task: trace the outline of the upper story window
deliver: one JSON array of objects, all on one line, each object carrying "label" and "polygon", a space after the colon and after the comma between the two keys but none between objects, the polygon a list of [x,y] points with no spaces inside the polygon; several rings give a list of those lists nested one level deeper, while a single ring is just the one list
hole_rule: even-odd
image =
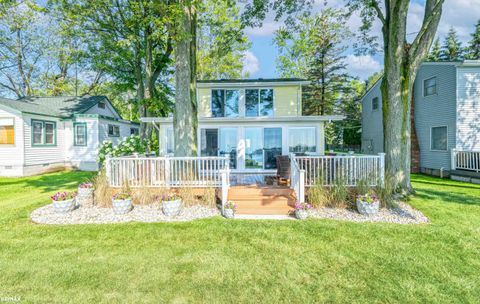
[{"label": "upper story window", "polygon": [[425,97],[438,94],[437,93],[437,78],[435,77],[430,77],[432,78],[425,79],[423,83],[424,97]]},{"label": "upper story window", "polygon": [[56,144],[56,122],[37,120],[32,120],[32,145],[35,146],[52,145],[52,146]]},{"label": "upper story window", "polygon": [[240,95],[238,90],[230,90],[212,89],[212,97],[211,101],[212,117],[238,117],[239,113],[239,95]]},{"label": "upper story window", "polygon": [[86,146],[87,144],[87,127],[86,123],[74,123],[74,146]]},{"label": "upper story window", "polygon": [[14,143],[14,119],[12,118],[0,118],[0,145],[13,145]]},{"label": "upper story window", "polygon": [[441,126],[439,127],[432,127],[431,130],[431,150],[442,151],[447,151],[447,141],[448,143],[447,134],[447,127],[445,126]]},{"label": "upper story window", "polygon": [[264,116],[273,116],[273,89],[246,89],[245,92],[245,116],[249,117]]},{"label": "upper story window", "polygon": [[315,127],[295,127],[288,129],[288,136],[289,152],[296,153],[316,152],[316,131]]},{"label": "upper story window", "polygon": [[106,107],[106,106],[105,102],[99,102],[98,104],[98,108],[103,109],[107,108]]},{"label": "upper story window", "polygon": [[372,100],[372,110],[378,110],[379,106],[379,99],[378,97],[374,97]]},{"label": "upper story window", "polygon": [[111,137],[120,137],[120,130],[119,126],[115,125],[108,124],[108,136]]}]

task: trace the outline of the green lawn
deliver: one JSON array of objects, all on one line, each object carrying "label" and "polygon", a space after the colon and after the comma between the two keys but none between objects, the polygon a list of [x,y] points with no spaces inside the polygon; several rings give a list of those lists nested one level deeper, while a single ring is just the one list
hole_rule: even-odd
[{"label": "green lawn", "polygon": [[363,303],[386,302],[480,302],[480,186],[421,176],[413,177],[417,193],[410,203],[425,213],[432,220],[430,225],[360,224],[326,220],[290,221],[229,221],[219,217],[187,223],[178,223],[54,226],[35,225],[29,221],[29,212],[49,202],[49,195],[55,190],[73,188],[80,182],[89,177],[88,173],[70,172],[18,179],[0,179],[0,297],[20,297],[23,303],[53,303],[172,302],[176,303],[207,302],[248,302],[252,303],[279,302],[348,302]]}]

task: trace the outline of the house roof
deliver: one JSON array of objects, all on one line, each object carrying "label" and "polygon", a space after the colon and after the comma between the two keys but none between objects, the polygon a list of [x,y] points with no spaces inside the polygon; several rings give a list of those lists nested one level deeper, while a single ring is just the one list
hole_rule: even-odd
[{"label": "house roof", "polygon": [[67,96],[62,97],[25,97],[18,100],[0,98],[0,104],[23,113],[37,114],[65,118],[71,117],[75,114],[79,114],[83,113],[103,100],[108,101],[107,97],[103,96],[85,96],[81,97]]}]

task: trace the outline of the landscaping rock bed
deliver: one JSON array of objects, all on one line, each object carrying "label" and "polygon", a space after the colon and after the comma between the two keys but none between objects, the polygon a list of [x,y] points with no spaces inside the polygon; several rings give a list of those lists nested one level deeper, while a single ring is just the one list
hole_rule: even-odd
[{"label": "landscaping rock bed", "polygon": [[429,222],[428,218],[423,215],[423,213],[413,208],[409,205],[403,202],[399,202],[397,208],[381,208],[378,213],[371,215],[362,215],[357,210],[340,208],[324,208],[311,211],[311,217],[316,218],[323,218],[347,221],[356,222],[383,222],[401,224],[425,224]]},{"label": "landscaping rock bed", "polygon": [[85,207],[81,207],[67,213],[60,214],[55,212],[52,205],[48,205],[32,211],[31,220],[36,223],[43,224],[59,224],[63,225],[78,224],[101,224],[114,223],[137,222],[173,222],[190,221],[196,219],[211,217],[220,215],[219,209],[200,206],[184,207],[178,216],[172,217],[165,216],[159,206],[152,205],[148,206],[135,206],[131,212],[123,215],[115,215],[112,208]]}]

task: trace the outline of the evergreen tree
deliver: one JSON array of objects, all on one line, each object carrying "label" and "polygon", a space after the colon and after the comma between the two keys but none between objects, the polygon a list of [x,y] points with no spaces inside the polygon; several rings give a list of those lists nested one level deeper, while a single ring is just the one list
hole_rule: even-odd
[{"label": "evergreen tree", "polygon": [[473,60],[480,60],[480,20],[479,20],[472,35],[472,39],[469,43],[465,57],[466,59]]},{"label": "evergreen tree", "polygon": [[441,39],[437,38],[434,43],[431,49],[427,59],[429,61],[440,61],[441,59],[441,47],[440,40]]},{"label": "evergreen tree", "polygon": [[459,61],[463,59],[463,50],[456,31],[452,26],[449,31],[446,37],[442,46],[441,52],[440,59],[444,61]]}]

